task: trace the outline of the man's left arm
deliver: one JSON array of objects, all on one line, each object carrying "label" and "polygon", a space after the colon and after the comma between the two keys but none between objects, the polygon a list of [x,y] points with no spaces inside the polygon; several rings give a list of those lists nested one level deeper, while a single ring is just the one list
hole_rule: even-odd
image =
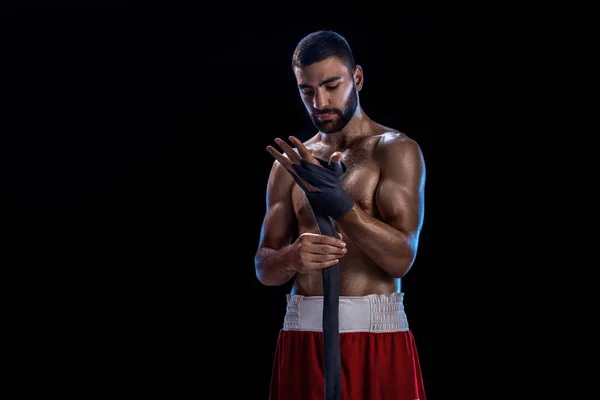
[{"label": "man's left arm", "polygon": [[425,165],[421,149],[414,140],[404,137],[389,139],[383,137],[375,153],[380,166],[380,178],[375,195],[375,206],[382,220],[372,217],[355,204],[352,209],[336,221],[346,236],[369,256],[375,263],[392,277],[401,278],[410,270],[416,257],[420,233],[424,216]]}]

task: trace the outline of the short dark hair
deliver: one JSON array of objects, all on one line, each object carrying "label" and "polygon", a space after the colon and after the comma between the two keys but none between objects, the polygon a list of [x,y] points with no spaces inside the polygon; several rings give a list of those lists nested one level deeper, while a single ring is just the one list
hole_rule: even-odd
[{"label": "short dark hair", "polygon": [[354,70],[355,64],[354,56],[348,43],[343,36],[333,31],[319,30],[303,37],[297,45],[292,58],[292,68],[298,67],[301,68],[326,59],[330,57],[337,57],[343,61],[350,71]]}]

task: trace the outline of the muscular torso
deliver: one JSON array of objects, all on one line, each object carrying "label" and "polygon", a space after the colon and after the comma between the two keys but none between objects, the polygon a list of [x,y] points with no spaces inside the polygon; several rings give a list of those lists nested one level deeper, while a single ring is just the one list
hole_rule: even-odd
[{"label": "muscular torso", "polygon": [[[347,246],[347,252],[340,260],[340,296],[363,296],[375,293],[382,294],[400,291],[400,280],[390,277],[356,246],[349,237],[336,223],[336,230],[343,235],[343,239]],[[342,161],[347,165],[347,171],[343,178],[342,185],[362,210],[374,217],[379,219],[375,198],[375,193],[379,180],[380,170],[374,155],[374,151],[380,136],[376,135],[363,139],[354,146],[344,151]],[[297,217],[298,227],[297,236],[306,233],[319,233],[310,205],[303,190],[297,185],[292,185],[291,193],[294,211]],[[321,270],[310,273],[297,274],[291,292],[308,296],[323,296]],[[308,141],[305,146],[317,158],[328,160],[331,154],[339,150],[319,143],[312,143]]]}]

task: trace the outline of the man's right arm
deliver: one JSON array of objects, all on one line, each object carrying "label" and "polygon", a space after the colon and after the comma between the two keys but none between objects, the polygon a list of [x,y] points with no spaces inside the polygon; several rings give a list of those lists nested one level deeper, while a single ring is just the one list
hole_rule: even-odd
[{"label": "man's right arm", "polygon": [[296,273],[291,264],[292,257],[288,254],[290,250],[297,224],[291,196],[291,187],[294,182],[292,177],[279,162],[275,161],[271,170],[267,184],[266,205],[266,210],[261,229],[258,249],[255,256],[255,262],[256,276],[261,283],[268,286],[276,286],[284,284],[294,277]]}]

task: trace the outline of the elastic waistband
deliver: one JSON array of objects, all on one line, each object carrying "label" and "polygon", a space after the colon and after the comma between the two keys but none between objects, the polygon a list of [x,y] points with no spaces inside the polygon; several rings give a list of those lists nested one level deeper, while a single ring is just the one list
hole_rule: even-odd
[{"label": "elastic waistband", "polygon": [[[382,294],[376,294],[360,297],[341,296],[339,300],[339,332],[385,332],[408,331],[409,327],[403,304],[403,293]],[[286,298],[287,302],[286,312],[282,330],[322,331],[322,324],[323,296],[305,296],[293,294],[287,294]]]}]

